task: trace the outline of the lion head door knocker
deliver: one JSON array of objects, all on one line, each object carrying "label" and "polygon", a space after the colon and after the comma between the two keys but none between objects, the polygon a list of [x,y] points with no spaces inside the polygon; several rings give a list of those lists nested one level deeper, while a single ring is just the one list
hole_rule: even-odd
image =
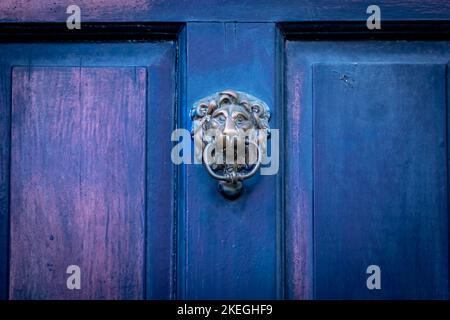
[{"label": "lion head door knocker", "polygon": [[242,181],[255,175],[259,168],[267,147],[267,140],[270,135],[270,129],[268,124],[270,117],[270,111],[266,103],[247,93],[230,90],[226,90],[207,97],[195,103],[191,109],[192,129],[192,135],[195,142],[195,159],[204,163],[207,171],[211,176],[219,181],[219,190],[226,197],[232,199],[236,198],[241,194],[243,187]]}]

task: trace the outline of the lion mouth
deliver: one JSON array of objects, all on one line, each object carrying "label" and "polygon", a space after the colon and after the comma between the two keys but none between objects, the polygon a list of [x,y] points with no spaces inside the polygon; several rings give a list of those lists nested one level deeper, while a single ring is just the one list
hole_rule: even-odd
[{"label": "lion mouth", "polygon": [[217,145],[216,143],[216,148],[213,154],[217,164],[224,165],[228,167],[237,167],[240,169],[253,165],[256,161],[257,155],[257,151],[254,144],[250,143],[250,139],[243,139],[239,137],[235,136],[225,136],[222,141],[222,145]]}]

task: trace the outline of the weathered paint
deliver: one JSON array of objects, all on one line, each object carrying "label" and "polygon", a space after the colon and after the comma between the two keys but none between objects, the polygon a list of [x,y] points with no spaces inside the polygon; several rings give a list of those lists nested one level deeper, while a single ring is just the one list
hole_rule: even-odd
[{"label": "weathered paint", "polygon": [[[10,299],[143,299],[144,290],[145,172],[145,136],[146,68],[26,68],[13,68],[13,81],[11,163],[11,230]],[[68,276],[65,271],[69,265],[78,265],[81,270],[81,290],[68,290],[65,283]]]},{"label": "weathered paint", "polygon": [[[314,108],[314,205],[315,289],[316,298],[338,298],[443,299],[448,298],[448,210],[446,166],[446,78],[445,65],[422,64],[404,64],[387,65],[365,64],[352,65],[346,64],[316,65],[313,72]],[[382,273],[382,290],[368,290],[364,283],[367,278],[366,269],[369,265],[379,265]]]},{"label": "weathered paint", "polygon": [[[277,202],[277,176],[256,176],[246,182],[244,193],[235,201],[226,200],[217,190],[217,182],[210,177],[202,165],[186,166],[185,202],[186,208],[180,219],[184,219],[184,240],[180,245],[181,254],[186,258],[180,262],[180,297],[191,299],[248,298],[277,298],[277,291],[277,218],[279,214]],[[276,128],[280,107],[274,105],[275,84],[275,63],[274,54],[275,25],[257,24],[213,23],[207,24],[199,23],[189,25],[187,32],[188,45],[187,50],[187,98],[189,106],[199,99],[224,89],[232,89],[247,92],[265,101],[273,111],[271,127]]]},{"label": "weathered paint", "polygon": [[[296,156],[294,145],[288,149],[288,183],[286,187],[289,207],[295,210],[286,210],[287,224],[300,228],[296,221],[309,216],[315,227],[298,238],[300,246],[314,249],[314,273],[302,273],[303,277],[312,276],[316,298],[437,298],[448,299],[448,203],[445,159],[446,147],[445,119],[446,115],[445,67],[450,53],[450,45],[444,42],[416,42],[362,41],[334,42],[295,41],[287,43],[287,105],[301,110],[300,129],[289,134],[288,145],[298,140],[301,150]],[[382,291],[369,291],[365,286],[367,266],[379,262],[382,272]],[[289,240],[287,246],[287,266],[304,263],[302,254]],[[300,206],[295,202],[299,189],[307,192],[306,200],[314,198],[314,206]],[[305,296],[297,287],[288,288],[288,294],[295,298]],[[287,239],[297,236],[296,229],[287,228]],[[299,278],[288,272],[288,283]],[[288,111],[295,116],[298,111]]]},{"label": "weathered paint", "polygon": [[10,112],[9,103],[11,95],[10,86],[10,77],[5,76],[5,74],[10,74],[10,68],[2,64],[0,67],[0,299],[5,299],[7,296],[8,274],[9,266],[8,253],[9,221],[9,204],[10,150]]},{"label": "weathered paint", "polygon": [[[283,297],[283,289],[288,299],[349,297],[365,284],[365,276],[355,264],[367,258],[358,251],[349,255],[341,248],[342,257],[337,257],[333,246],[326,238],[331,234],[347,237],[342,231],[349,223],[367,231],[354,236],[365,239],[373,246],[379,236],[368,231],[368,223],[353,217],[357,212],[345,212],[339,216],[332,210],[334,219],[347,215],[347,221],[337,221],[334,226],[327,225],[329,200],[339,202],[334,210],[357,202],[350,198],[346,201],[336,193],[335,198],[325,196],[329,175],[314,169],[327,162],[331,173],[334,169],[328,149],[317,155],[312,147],[320,136],[334,142],[330,127],[326,127],[319,132],[314,131],[314,105],[312,66],[317,63],[337,66],[355,63],[394,65],[407,62],[410,67],[425,63],[439,69],[448,62],[449,43],[348,41],[288,42],[282,53],[286,53],[286,105],[273,105],[282,98],[275,96],[283,91],[274,80],[282,74],[283,65],[276,65],[276,21],[360,21],[364,27],[367,3],[363,1],[223,1],[172,1],[132,0],[125,3],[118,1],[79,1],[83,21],[119,22],[156,21],[201,21],[209,23],[188,23],[179,40],[179,74],[175,75],[175,44],[169,41],[151,44],[147,43],[36,45],[0,46],[0,142],[0,280],[0,298],[7,297],[8,249],[8,218],[10,131],[11,67],[15,65],[64,67],[83,66],[101,67],[148,66],[146,134],[146,230],[145,295],[149,298],[264,298]],[[169,157],[170,147],[169,134],[174,123],[189,129],[187,110],[194,101],[224,88],[240,89],[255,95],[269,103],[273,111],[272,127],[281,127],[281,119],[285,120],[286,145],[285,194],[280,200],[279,177],[255,177],[246,186],[247,192],[236,202],[225,202],[216,190],[216,184],[200,166],[179,168],[179,185],[172,184],[173,170]],[[363,292],[354,297],[449,297],[442,284],[448,285],[448,280],[438,281],[430,276],[430,266],[418,260],[412,248],[436,258],[436,277],[445,277],[443,265],[448,259],[448,228],[448,208],[445,223],[442,209],[431,212],[443,225],[406,216],[408,223],[404,226],[393,220],[383,219],[376,226],[393,230],[419,230],[420,237],[402,232],[397,235],[398,244],[381,248],[406,255],[406,260],[415,262],[437,288],[432,296],[429,287],[411,289],[404,275],[399,276],[403,284],[383,294]],[[5,0],[0,3],[0,21],[24,22],[31,21],[64,22],[68,16],[65,11],[70,3],[62,0],[33,2]],[[450,20],[449,2],[435,1],[386,1],[379,2],[384,20]],[[328,91],[320,81],[326,102],[322,102],[320,121],[337,119],[327,113],[328,102],[343,96],[340,90]],[[349,270],[355,270],[359,277],[346,279],[352,284],[341,292],[342,286],[329,289],[329,278],[335,272],[345,278]],[[336,82],[354,89],[359,83],[349,74]],[[173,111],[176,77],[180,95],[177,116]],[[333,128],[355,129],[355,124],[346,118]],[[285,198],[285,235],[279,225],[284,218],[279,204]],[[366,170],[373,173],[382,159],[376,158],[364,163],[373,165]],[[379,201],[400,203],[392,192]],[[427,197],[438,196],[442,202],[444,192],[438,188]],[[431,237],[440,238],[429,251],[426,242]],[[404,182],[410,189],[422,196],[415,184]],[[394,138],[398,123],[385,132]],[[336,154],[344,158],[349,150],[339,149]],[[384,77],[397,75],[396,71],[385,70]],[[392,95],[396,100],[404,97],[401,91]],[[404,88],[412,92],[415,84],[408,83]],[[286,261],[281,250],[283,240],[286,248]],[[404,172],[395,166],[397,179]],[[382,255],[385,260],[392,259],[393,253]],[[357,175],[350,176],[350,181],[359,182]],[[334,269],[327,269],[329,258],[333,263]],[[435,235],[430,235],[430,225],[435,226]],[[422,120],[418,117],[411,123],[420,125]],[[179,217],[173,230],[175,212]],[[421,206],[412,200],[411,205],[416,208]],[[314,216],[316,204],[321,208]],[[385,220],[393,223],[381,227]],[[414,168],[426,168],[416,164]],[[404,245],[410,239],[411,246]]]},{"label": "weathered paint", "polygon": [[302,70],[290,66],[287,71],[287,78],[291,80],[288,86],[290,90],[287,94],[286,125],[286,172],[286,196],[285,212],[286,218],[286,291],[288,299],[311,299],[313,295],[313,258],[312,223],[313,217],[311,213],[313,204],[312,197],[312,159],[311,154],[312,134],[311,110],[306,103],[303,93],[306,89],[308,81],[308,74]]},{"label": "weathered paint", "polygon": [[[317,0],[313,1],[295,0],[200,0],[193,1],[185,0],[130,0],[126,1],[120,0],[79,0],[75,3],[80,7],[83,21],[129,21],[185,21],[206,22],[211,21],[264,22],[299,21],[344,21],[348,20],[365,21],[368,16],[366,12],[368,5],[373,4],[363,0]],[[19,0],[3,0],[0,4],[0,21],[47,21],[56,21],[65,22],[68,16],[65,9],[74,2],[67,0],[43,0],[39,1]],[[443,20],[450,19],[450,2],[435,0],[431,1],[409,0],[394,1],[386,0],[380,0],[375,3],[380,6],[382,19],[389,20]]]},{"label": "weathered paint", "polygon": [[[10,115],[11,70],[14,65],[46,66],[49,71],[63,67],[81,66],[85,69],[102,67],[106,70],[122,70],[124,66],[144,66],[148,71],[145,79],[141,79],[145,84],[144,107],[147,114],[160,114],[157,127],[144,119],[144,128],[139,127],[140,132],[147,130],[147,137],[143,142],[147,151],[145,171],[146,177],[146,188],[152,192],[145,192],[145,217],[138,216],[144,220],[147,237],[138,240],[140,244],[144,240],[146,264],[141,262],[141,267],[145,266],[145,280],[142,271],[140,275],[141,285],[145,286],[144,293],[147,298],[168,299],[174,295],[173,278],[174,261],[173,226],[173,187],[172,182],[173,166],[170,161],[170,134],[173,129],[173,122],[175,106],[175,44],[169,41],[164,43],[106,44],[68,44],[64,45],[42,44],[4,45],[0,48],[1,72],[0,79],[3,86],[0,97],[3,102],[1,110],[2,114]],[[3,183],[2,191],[5,196],[1,198],[2,212],[0,239],[1,251],[0,260],[6,263],[0,265],[0,274],[4,275],[0,282],[0,298],[7,298],[9,264],[6,262],[8,258],[8,231],[7,218],[9,214],[8,206],[9,183]],[[103,79],[104,94],[110,93],[112,100],[111,90],[123,95],[124,99],[111,101],[111,105],[117,107],[127,101],[130,90],[120,84],[126,80],[126,74],[109,74]],[[1,132],[5,133],[4,138],[2,164],[6,166],[9,161],[9,116],[2,119]],[[99,116],[96,121],[100,121],[101,126],[121,126],[118,122],[110,123]],[[9,181],[7,169],[1,175],[2,181]],[[135,180],[140,186],[145,177],[139,177]],[[108,86],[104,82],[112,80],[111,89],[107,91]],[[53,109],[49,109],[47,115],[51,119]],[[60,94],[53,99],[64,99],[64,95]],[[62,92],[49,87],[51,93]],[[65,270],[62,269],[62,277],[66,277]],[[32,267],[28,270],[30,274],[35,271]],[[68,122],[71,114],[66,114]],[[110,240],[114,242],[114,237],[110,236]],[[116,290],[112,287],[110,294]],[[47,84],[44,80],[41,87]],[[60,268],[53,272],[61,272]],[[11,204],[11,210],[16,207]],[[142,259],[144,251],[140,253]],[[134,71],[132,67],[126,68]]]}]

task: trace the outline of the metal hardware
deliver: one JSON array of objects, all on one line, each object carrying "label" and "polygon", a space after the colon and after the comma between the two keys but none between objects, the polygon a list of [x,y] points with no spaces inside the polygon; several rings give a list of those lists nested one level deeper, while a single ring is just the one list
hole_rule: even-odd
[{"label": "metal hardware", "polygon": [[192,129],[192,135],[195,142],[195,155],[198,161],[203,162],[208,173],[215,179],[219,181],[219,190],[226,198],[233,199],[238,198],[243,189],[242,181],[253,177],[259,169],[266,150],[267,140],[270,136],[270,129],[268,124],[270,117],[270,110],[264,102],[246,93],[232,90],[226,90],[207,97],[195,103],[191,109]]}]

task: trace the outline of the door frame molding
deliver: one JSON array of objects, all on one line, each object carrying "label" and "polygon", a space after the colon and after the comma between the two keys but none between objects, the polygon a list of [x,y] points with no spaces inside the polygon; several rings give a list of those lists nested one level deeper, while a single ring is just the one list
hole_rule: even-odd
[{"label": "door frame molding", "polygon": [[313,21],[297,22],[280,22],[277,25],[286,40],[421,40],[444,41],[450,39],[450,20],[421,20],[413,21],[391,20],[381,20],[381,29],[369,30],[366,25],[366,20],[362,21],[331,21],[317,22]]},{"label": "door frame molding", "polygon": [[81,29],[68,30],[66,23],[19,23],[15,22],[13,23],[0,23],[0,43],[35,42],[58,42],[99,41],[103,42],[110,41],[143,41],[166,40],[177,40],[178,36],[185,23],[135,22],[136,23],[120,22],[107,23],[89,22],[83,22]]}]

